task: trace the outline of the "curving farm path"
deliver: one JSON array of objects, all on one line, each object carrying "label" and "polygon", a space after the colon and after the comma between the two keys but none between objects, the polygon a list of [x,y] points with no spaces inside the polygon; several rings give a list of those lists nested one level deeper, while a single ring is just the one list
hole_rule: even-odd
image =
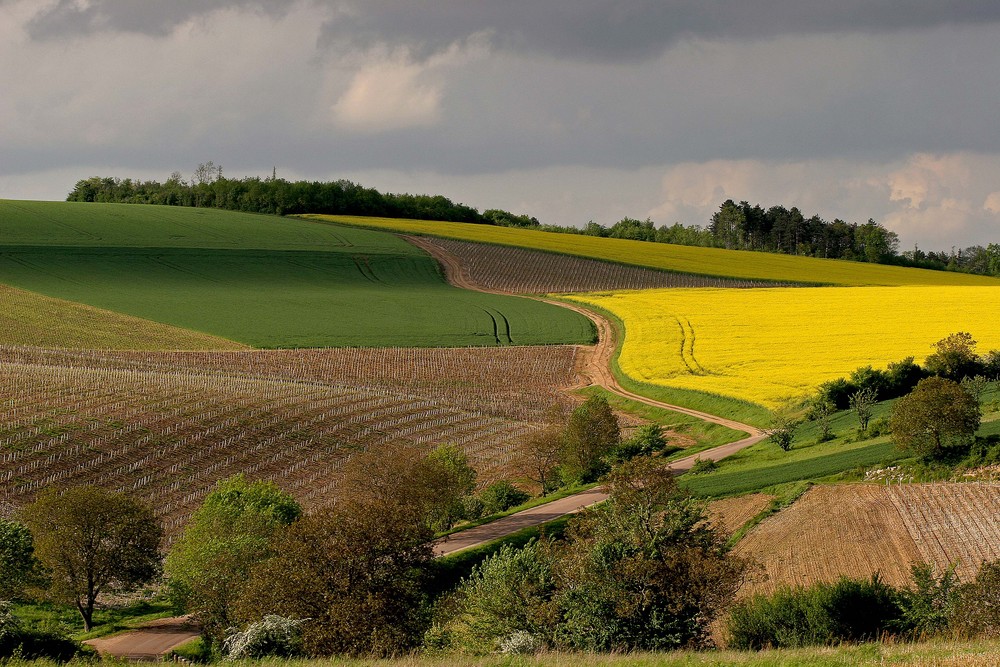
[{"label": "curving farm path", "polygon": [[[607,318],[582,306],[540,297],[531,297],[548,303],[573,310],[589,318],[597,328],[598,342],[592,347],[582,347],[583,361],[580,373],[586,380],[583,386],[596,385],[620,396],[652,406],[681,413],[746,433],[748,437],[676,460],[668,464],[669,469],[678,474],[688,471],[698,458],[717,460],[727,457],[762,440],[768,436],[756,427],[726,418],[655,400],[630,392],[620,385],[611,370],[611,362],[616,348],[615,329]],[[525,528],[542,524],[601,502],[608,497],[601,488],[596,488],[517,513],[487,524],[459,532],[438,541],[435,546],[435,553],[440,556],[475,547]],[[455,286],[476,291],[503,293],[484,289],[477,284],[459,258],[426,238],[406,235],[404,239],[429,253],[442,264],[448,282]]]}]

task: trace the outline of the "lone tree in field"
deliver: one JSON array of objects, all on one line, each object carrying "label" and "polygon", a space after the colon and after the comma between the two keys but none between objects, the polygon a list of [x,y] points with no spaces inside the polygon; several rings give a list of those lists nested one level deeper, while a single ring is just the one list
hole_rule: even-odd
[{"label": "lone tree in field", "polygon": [[792,418],[786,410],[777,410],[772,413],[771,418],[771,426],[763,431],[771,441],[778,445],[783,451],[788,451],[791,449],[795,431],[798,425],[797,421]]},{"label": "lone tree in field", "polygon": [[868,425],[873,415],[874,407],[877,402],[877,393],[874,388],[870,388],[860,389],[850,396],[850,407],[855,413],[859,422],[860,432],[863,434],[867,432]]},{"label": "lone tree in field", "polygon": [[927,459],[941,458],[947,448],[963,446],[971,442],[980,424],[981,416],[978,401],[957,383],[941,377],[931,377],[920,381],[914,391],[897,401],[892,411],[889,424],[893,440],[901,448]]},{"label": "lone tree in field", "polygon": [[561,470],[565,480],[572,482],[586,482],[593,481],[605,471],[606,467],[603,457],[620,445],[621,439],[619,423],[607,400],[600,396],[592,396],[572,412],[566,429],[561,462]]},{"label": "lone tree in field", "polygon": [[111,492],[94,486],[73,487],[61,494],[53,489],[46,491],[24,510],[24,519],[33,536],[36,556],[45,568],[50,579],[49,592],[53,599],[75,605],[83,619],[85,631],[91,629],[95,604],[100,596],[107,593],[129,591],[152,580],[160,571],[159,543],[162,535],[161,526],[149,508],[123,494]]},{"label": "lone tree in field", "polygon": [[540,486],[542,497],[558,486],[558,467],[563,447],[564,434],[560,427],[553,425],[541,431],[531,434],[521,441],[518,451],[520,462],[519,471],[526,477]]}]

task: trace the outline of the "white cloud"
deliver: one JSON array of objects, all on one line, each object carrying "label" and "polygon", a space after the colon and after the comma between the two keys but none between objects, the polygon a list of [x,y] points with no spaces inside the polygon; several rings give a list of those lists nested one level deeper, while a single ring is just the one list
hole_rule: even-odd
[{"label": "white cloud", "polygon": [[395,59],[366,66],[355,74],[348,89],[333,107],[335,121],[344,128],[368,132],[375,132],[433,125],[439,121],[441,115],[442,81],[429,80],[426,66]]},{"label": "white cloud", "polygon": [[332,107],[334,121],[340,126],[349,130],[373,133],[394,130],[432,126],[442,120],[442,102],[449,72],[480,58],[488,54],[488,34],[477,34],[453,44],[443,51],[420,61],[414,60],[405,49],[388,52],[386,45],[376,45],[363,56],[365,61],[353,76],[347,89]]}]

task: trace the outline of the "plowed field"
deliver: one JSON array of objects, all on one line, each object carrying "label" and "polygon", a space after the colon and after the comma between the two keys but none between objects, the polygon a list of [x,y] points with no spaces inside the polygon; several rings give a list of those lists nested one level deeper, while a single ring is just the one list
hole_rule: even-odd
[{"label": "plowed field", "polygon": [[772,591],[779,585],[809,584],[816,581],[832,581],[843,575],[866,578],[877,572],[891,585],[910,584],[910,564],[917,561],[932,562],[941,570],[954,562],[958,563],[957,573],[964,580],[971,579],[982,563],[1000,557],[1000,484],[941,483],[892,486],[872,484],[816,486],[791,506],[758,525],[736,547],[737,553],[755,558],[765,567],[768,578],[747,587],[743,593]]}]

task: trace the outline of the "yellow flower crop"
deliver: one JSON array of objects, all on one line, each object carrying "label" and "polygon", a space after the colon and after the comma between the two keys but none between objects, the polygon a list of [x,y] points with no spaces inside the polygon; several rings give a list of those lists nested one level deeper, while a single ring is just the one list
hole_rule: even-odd
[{"label": "yellow flower crop", "polygon": [[772,408],[789,398],[802,396],[825,381],[848,375],[864,364],[884,368],[886,364],[913,355],[919,364],[931,352],[933,343],[956,331],[969,331],[977,341],[980,354],[1000,347],[1000,287],[883,287],[728,289],[671,289],[565,296],[580,303],[596,305],[617,315],[625,324],[626,334],[619,362],[622,371],[635,380],[664,386],[696,390],[743,399]]}]

